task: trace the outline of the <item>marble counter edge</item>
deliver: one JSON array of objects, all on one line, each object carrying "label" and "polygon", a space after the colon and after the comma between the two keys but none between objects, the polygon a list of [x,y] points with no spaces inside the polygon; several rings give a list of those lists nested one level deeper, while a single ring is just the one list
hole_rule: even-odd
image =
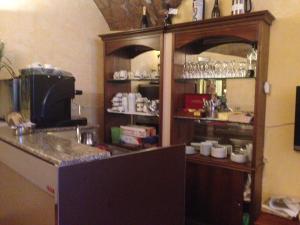
[{"label": "marble counter edge", "polygon": [[[35,156],[58,167],[68,166],[92,161],[97,160],[105,159],[110,157],[110,153],[102,150],[95,149],[91,147],[76,143],[72,142],[72,146],[76,147],[76,150],[80,149],[82,155],[76,156],[68,155],[68,159],[64,159],[54,155],[48,154],[44,149],[34,148],[25,144],[20,143],[20,140],[15,140],[17,136],[13,136],[12,132],[9,128],[5,128],[1,127],[0,130],[0,140],[17,148]],[[26,138],[26,136],[22,136],[18,138]],[[39,135],[39,133],[34,133],[33,135]],[[90,150],[85,153],[83,152],[86,150]],[[3,135],[4,132],[7,135]],[[50,136],[52,134],[46,134]],[[60,138],[58,139],[64,139]]]}]

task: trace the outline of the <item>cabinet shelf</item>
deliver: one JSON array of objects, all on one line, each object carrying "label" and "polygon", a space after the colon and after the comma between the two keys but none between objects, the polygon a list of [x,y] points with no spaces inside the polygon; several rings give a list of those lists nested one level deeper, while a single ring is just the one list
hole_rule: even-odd
[{"label": "cabinet shelf", "polygon": [[128,150],[129,152],[132,151],[138,151],[144,149],[146,149],[139,145],[122,144],[112,144],[110,145],[114,146],[124,149]]},{"label": "cabinet shelf", "polygon": [[138,116],[153,117],[159,117],[159,116],[154,114],[148,113],[137,112],[133,113],[125,112],[119,112],[113,111],[109,109],[107,109],[107,112],[112,114],[127,115]]},{"label": "cabinet shelf", "polygon": [[194,154],[192,155],[188,155],[186,156],[186,160],[188,163],[192,163],[205,165],[223,168],[233,170],[247,173],[251,173],[254,170],[249,162],[247,163],[241,164],[233,162],[229,159],[219,159],[207,156],[203,156],[199,154]]},{"label": "cabinet shelf", "polygon": [[157,82],[155,83],[159,82],[159,79],[129,79],[119,80],[113,79],[109,79],[105,81],[108,83],[125,83],[136,82],[140,82],[138,81],[142,82],[142,81]]}]

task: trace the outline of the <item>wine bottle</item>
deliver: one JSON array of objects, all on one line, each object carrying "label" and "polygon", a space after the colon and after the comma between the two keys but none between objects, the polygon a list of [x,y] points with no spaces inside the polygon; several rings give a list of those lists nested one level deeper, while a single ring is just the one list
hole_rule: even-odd
[{"label": "wine bottle", "polygon": [[215,0],[214,6],[212,11],[211,18],[216,18],[220,17],[220,11],[219,7],[218,0]]},{"label": "wine bottle", "polygon": [[149,25],[147,15],[146,6],[143,6],[142,16],[141,23],[141,28],[145,28],[149,27]]},{"label": "wine bottle", "polygon": [[193,0],[193,21],[197,21],[202,20],[204,19],[205,11],[205,1],[203,0]]}]

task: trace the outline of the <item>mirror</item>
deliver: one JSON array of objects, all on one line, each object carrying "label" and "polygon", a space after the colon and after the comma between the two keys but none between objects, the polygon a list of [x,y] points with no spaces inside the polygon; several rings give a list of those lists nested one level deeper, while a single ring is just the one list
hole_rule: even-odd
[{"label": "mirror", "polygon": [[234,111],[239,111],[254,112],[255,84],[255,79],[248,79],[255,77],[257,55],[253,57],[256,51],[253,53],[253,49],[252,45],[243,43],[231,43],[227,44],[224,44],[213,47],[199,54],[185,54],[185,62],[183,70],[183,79],[189,80],[189,82],[194,82],[196,93],[203,94],[214,94],[221,98],[221,97],[226,99],[228,107]]}]

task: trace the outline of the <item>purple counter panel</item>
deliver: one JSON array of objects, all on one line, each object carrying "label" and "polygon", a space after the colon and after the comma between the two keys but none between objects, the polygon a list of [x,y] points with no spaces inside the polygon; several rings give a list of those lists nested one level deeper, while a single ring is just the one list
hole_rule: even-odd
[{"label": "purple counter panel", "polygon": [[184,225],[185,167],[185,157],[184,146],[174,146],[148,151],[144,151],[83,164],[60,168],[59,173],[59,225]]}]

